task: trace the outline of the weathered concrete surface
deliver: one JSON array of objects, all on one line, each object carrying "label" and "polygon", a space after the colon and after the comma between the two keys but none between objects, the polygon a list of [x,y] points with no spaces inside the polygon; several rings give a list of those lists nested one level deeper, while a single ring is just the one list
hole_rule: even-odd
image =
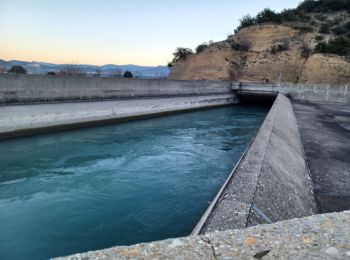
[{"label": "weathered concrete surface", "polygon": [[330,103],[303,103],[294,101],[293,104],[296,116],[304,146],[307,159],[314,185],[314,190],[315,196],[318,206],[319,212],[323,213],[330,212],[348,210],[350,209],[350,104]]},{"label": "weathered concrete surface", "polygon": [[346,212],[312,216],[306,218],[289,220],[269,225],[261,225],[252,227],[245,229],[239,229],[212,233],[200,236],[171,239],[162,241],[136,245],[128,247],[116,247],[103,250],[81,253],[66,257],[56,258],[61,260],[118,259],[316,259],[350,259],[350,211]]},{"label": "weathered concrete surface", "polygon": [[[239,88],[238,93],[245,94],[254,93],[256,94],[260,92],[261,94],[268,92],[276,93],[280,93],[284,94],[293,99],[297,100],[301,100],[327,102],[339,102],[350,103],[350,85],[336,85],[300,84],[285,83],[279,84],[263,84],[243,83]],[[237,89],[236,85],[233,85],[233,89]]]},{"label": "weathered concrete surface", "polygon": [[201,233],[206,233],[218,230],[223,230],[239,228],[266,223],[271,223],[282,220],[311,215],[317,211],[312,190],[312,186],[307,167],[293,109],[289,99],[280,93],[251,145],[237,167],[215,206],[202,228],[195,227]]},{"label": "weathered concrete surface", "polygon": [[234,95],[230,94],[224,94],[220,95],[200,96],[169,98],[143,99],[123,100],[88,102],[62,103],[33,104],[29,105],[14,105],[0,106],[0,138],[52,130],[56,131],[62,129],[88,125],[111,122],[167,113],[179,111],[226,105],[233,104],[237,102]]},{"label": "weathered concrete surface", "polygon": [[94,100],[119,99],[126,99],[142,97],[161,97],[218,94],[226,94],[231,92],[231,82],[227,81],[184,81],[129,79],[103,78],[79,77],[52,76],[36,75],[18,75],[0,74],[0,104],[63,101]]}]

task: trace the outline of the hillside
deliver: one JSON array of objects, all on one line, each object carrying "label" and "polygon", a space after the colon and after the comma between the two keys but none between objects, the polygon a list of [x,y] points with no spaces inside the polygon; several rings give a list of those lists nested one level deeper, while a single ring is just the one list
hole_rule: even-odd
[{"label": "hillside", "polygon": [[140,78],[165,78],[168,76],[169,70],[166,66],[153,66],[123,65],[119,65],[109,64],[101,66],[94,65],[76,64],[54,64],[34,61],[30,62],[20,61],[14,60],[10,61],[0,60],[0,68],[2,67],[8,70],[13,66],[17,65],[21,66],[26,69],[29,74],[46,74],[49,72],[53,72],[57,73],[63,70],[68,67],[73,69],[84,75],[91,76],[98,74],[102,77],[121,77],[125,71],[131,71],[135,77]]},{"label": "hillside", "polygon": [[[178,49],[173,60],[171,73],[169,79],[192,80],[236,80],[250,82],[282,82],[336,84],[348,84],[350,80],[350,0],[337,0],[331,1],[323,0],[321,1],[306,1],[297,8],[283,11],[279,13],[266,9],[254,17],[246,16],[241,20],[241,24],[234,34],[221,42],[199,45],[194,53],[187,49]],[[335,2],[344,2],[345,6],[334,5]],[[334,4],[319,7],[324,2]]]}]

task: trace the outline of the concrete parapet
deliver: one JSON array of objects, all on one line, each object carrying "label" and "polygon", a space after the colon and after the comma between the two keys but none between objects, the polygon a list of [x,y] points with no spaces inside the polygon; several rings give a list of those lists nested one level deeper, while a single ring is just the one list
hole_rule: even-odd
[{"label": "concrete parapet", "polygon": [[182,238],[170,239],[156,242],[139,244],[127,247],[123,246],[77,254],[65,257],[56,258],[62,260],[136,259],[316,259],[348,259],[350,256],[350,211],[346,212],[320,215],[299,219],[284,221],[269,225],[261,225],[252,227],[245,229],[239,229],[212,233],[200,236],[193,236]]},{"label": "concrete parapet", "polygon": [[294,218],[308,216],[316,213],[316,206],[312,190],[312,186],[297,125],[292,106],[288,98],[283,95],[279,94],[273,106],[249,148],[232,173],[218,200],[212,208],[210,214],[206,213],[206,219],[200,221],[195,229],[194,233],[205,233],[214,231],[248,227],[254,225],[274,222]]},{"label": "concrete parapet", "polygon": [[63,101],[95,100],[118,99],[144,98],[151,97],[186,96],[198,95],[221,94],[226,94],[231,92],[231,82],[227,81],[183,81],[131,79],[109,78],[76,77],[56,76],[32,75],[12,75],[0,74],[0,104]]},{"label": "concrete parapet", "polygon": [[53,131],[90,125],[94,125],[145,117],[159,115],[203,108],[227,105],[233,104],[238,102],[233,94],[222,94],[220,95],[181,97],[165,98],[143,99],[83,102],[61,103],[34,104],[26,105],[12,105],[0,106],[0,138],[22,135],[41,132]]},{"label": "concrete parapet", "polygon": [[264,84],[244,83],[239,87],[239,91],[243,93],[264,93],[268,92],[275,93],[282,93],[294,99],[299,100],[313,101],[328,102],[337,102],[350,103],[350,85],[326,85],[316,84],[312,85],[306,84],[294,84],[290,83],[272,84]]}]

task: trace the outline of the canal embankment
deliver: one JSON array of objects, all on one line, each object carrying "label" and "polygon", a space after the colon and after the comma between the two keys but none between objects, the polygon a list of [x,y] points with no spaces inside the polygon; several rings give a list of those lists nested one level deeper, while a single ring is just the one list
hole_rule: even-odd
[{"label": "canal embankment", "polygon": [[237,103],[235,96],[231,94],[218,94],[218,95],[184,97],[175,97],[146,99],[118,100],[93,101],[85,102],[66,102],[62,103],[58,102],[39,104],[29,104],[0,106],[0,139],[5,138],[45,132],[49,132],[80,127],[105,124],[162,115],[206,108],[230,105]]},{"label": "canal embankment", "polygon": [[[347,112],[350,101],[349,86],[277,84],[278,85],[200,81],[158,81],[117,79],[48,78],[48,76],[25,76],[5,75],[19,78],[12,79],[0,76],[0,99],[3,104],[0,108],[0,120],[8,124],[3,132],[5,137],[43,131],[43,132],[130,119],[239,103],[249,98],[269,97],[270,100],[278,97],[258,133],[194,230],[193,234],[205,234],[212,231],[242,228],[258,225],[257,229],[261,228],[260,224],[267,224],[288,219],[309,216],[323,211],[317,194],[321,194],[327,204],[341,206],[336,210],[346,210],[347,206],[342,201],[347,200],[348,187],[339,193],[334,193],[341,185],[341,178],[348,178],[348,149],[343,149],[342,143],[346,145],[348,134],[338,134],[344,130],[348,130]],[[306,239],[303,243],[311,244],[307,241],[321,241],[322,233],[316,233],[315,238]],[[288,234],[293,234],[294,225],[300,223],[291,221],[288,230]],[[344,240],[344,234],[337,231],[334,239]],[[145,251],[151,254],[152,243],[144,245]],[[205,243],[206,239],[196,236],[196,243]],[[317,153],[325,154],[321,163]],[[326,176],[331,179],[335,176],[335,182],[327,182]],[[322,215],[311,218],[319,220],[326,217]],[[332,103],[342,104],[342,106],[326,106]],[[327,138],[333,139],[334,143],[328,142]],[[325,144],[316,147],[322,140]],[[333,229],[331,224],[325,231]],[[105,251],[95,253],[102,256]],[[235,248],[234,251],[240,252],[240,248]],[[345,216],[345,213],[333,216]],[[323,171],[320,176],[316,171]],[[225,233],[218,232],[219,237]],[[322,250],[330,251],[322,246]],[[328,136],[322,139],[320,135]],[[178,240],[170,242],[177,244]],[[90,79],[94,83],[87,83]],[[134,248],[127,248],[133,252]]]},{"label": "canal embankment", "polygon": [[199,222],[193,232],[194,235],[220,230],[243,228],[259,224],[268,224],[283,220],[308,216],[316,213],[316,205],[313,194],[313,189],[296,121],[290,100],[282,94],[279,94],[274,104],[257,134],[244,155],[231,174],[225,186],[217,196]]}]

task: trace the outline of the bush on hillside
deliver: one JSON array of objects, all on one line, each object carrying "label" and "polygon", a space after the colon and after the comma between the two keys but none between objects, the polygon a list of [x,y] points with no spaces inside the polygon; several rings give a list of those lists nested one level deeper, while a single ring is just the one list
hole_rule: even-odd
[{"label": "bush on hillside", "polygon": [[328,24],[327,23],[323,23],[320,28],[319,31],[319,33],[325,34],[329,34],[330,32],[330,28]]},{"label": "bush on hillside", "polygon": [[129,71],[125,71],[125,73],[123,75],[124,78],[133,78],[133,74]]},{"label": "bush on hillside", "polygon": [[313,12],[328,12],[341,11],[345,10],[350,11],[350,1],[348,0],[306,0],[300,4],[297,9],[300,11],[301,10],[302,10],[308,13]]},{"label": "bush on hillside", "polygon": [[310,55],[312,51],[309,47],[309,46],[304,43],[300,48],[301,53],[301,57],[306,58],[306,59],[309,58]]},{"label": "bush on hillside", "polygon": [[247,40],[242,40],[238,42],[234,42],[231,44],[231,48],[234,50],[239,51],[249,51],[251,47],[251,42]]},{"label": "bush on hillside", "polygon": [[200,45],[196,47],[196,53],[198,54],[202,52],[210,46],[206,43],[202,43],[204,44],[200,44]]},{"label": "bush on hillside", "polygon": [[[350,0],[304,0],[298,7],[294,9],[285,9],[279,13],[267,8],[262,11],[255,17],[248,15],[244,16],[240,21],[240,24],[235,31],[235,33],[239,32],[242,29],[253,25],[257,25],[265,23],[279,23],[295,21],[308,22],[312,23],[316,24],[315,20],[312,22],[312,17],[308,13],[316,12],[317,13],[327,12],[342,11],[346,10],[350,12]],[[315,18],[320,21],[326,21],[326,16],[321,14],[316,14]],[[339,18],[332,22],[340,23]]]},{"label": "bush on hillside", "polygon": [[8,72],[10,73],[23,74],[27,74],[27,71],[21,66],[12,66]]},{"label": "bush on hillside", "polygon": [[279,14],[275,12],[270,9],[267,8],[262,11],[258,13],[255,19],[257,24],[261,24],[270,22],[275,23],[281,23],[283,20],[280,14]]},{"label": "bush on hillside", "polygon": [[345,56],[350,55],[350,39],[344,36],[340,36],[331,40],[327,43],[326,42],[322,42],[316,45],[315,50],[315,52],[324,53],[329,53],[336,54],[341,56]]},{"label": "bush on hillside", "polygon": [[332,29],[333,33],[337,34],[338,35],[342,35],[347,33],[348,31],[348,30],[344,25],[340,25]]},{"label": "bush on hillside", "polygon": [[181,47],[177,48],[175,52],[173,54],[174,57],[172,63],[175,63],[186,59],[189,55],[193,54],[193,51],[191,49],[187,48],[184,48]]},{"label": "bush on hillside", "polygon": [[315,38],[316,41],[320,41],[324,40],[324,36],[322,35],[316,35]]}]

